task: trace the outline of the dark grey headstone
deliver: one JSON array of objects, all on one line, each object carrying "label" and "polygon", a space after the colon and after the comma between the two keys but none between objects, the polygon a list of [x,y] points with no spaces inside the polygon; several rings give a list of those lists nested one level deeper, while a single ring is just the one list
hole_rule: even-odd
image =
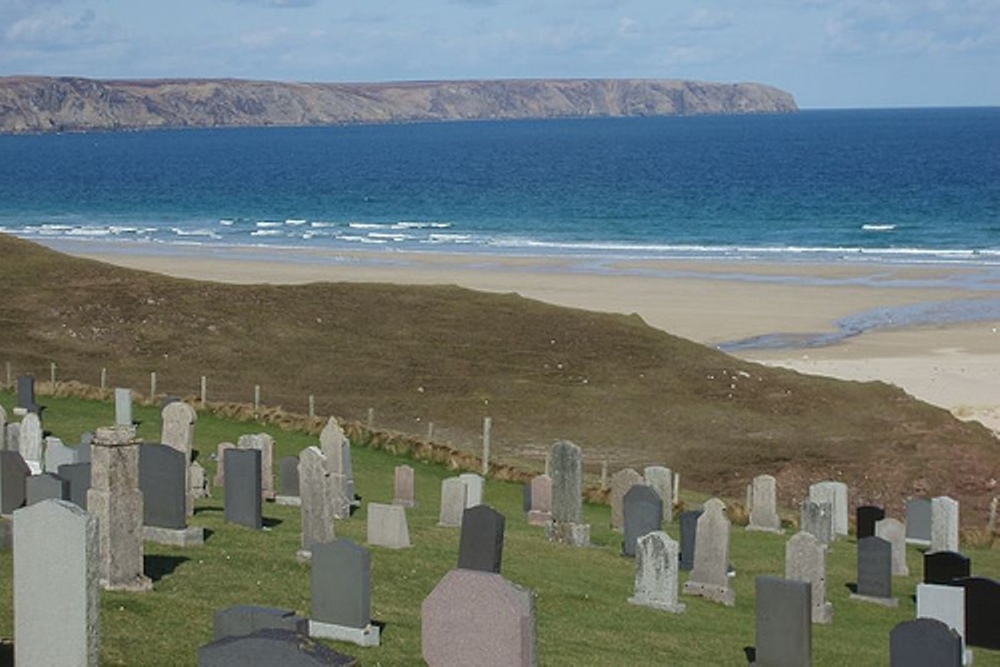
[{"label": "dark grey headstone", "polygon": [[458,568],[497,573],[501,572],[505,524],[505,517],[487,505],[481,504],[464,510],[462,520],[458,562]]},{"label": "dark grey headstone", "polygon": [[282,457],[279,462],[279,488],[278,495],[292,497],[299,497],[300,493],[299,480],[299,458],[296,456]]},{"label": "dark grey headstone", "polygon": [[24,506],[26,499],[26,480],[32,473],[19,452],[15,451],[0,451],[0,514],[11,514],[14,510]]},{"label": "dark grey headstone", "polygon": [[703,511],[699,509],[682,512],[679,516],[680,532],[680,569],[686,571],[692,570],[694,563],[694,552],[697,529],[697,521]]},{"label": "dark grey headstone", "polygon": [[962,641],[960,636],[941,621],[928,618],[920,618],[898,624],[890,633],[890,667],[960,667],[962,663]]},{"label": "dark grey headstone", "polygon": [[524,513],[528,513],[532,508],[532,496],[531,483],[527,481],[523,486],[523,509]]},{"label": "dark grey headstone", "polygon": [[185,453],[170,446],[156,443],[145,443],[140,446],[140,466],[139,483],[143,496],[143,525],[181,530],[187,527],[186,503],[187,491],[186,487],[187,457]]},{"label": "dark grey headstone", "polygon": [[256,449],[233,449],[224,451],[224,468],[225,472],[224,489],[224,514],[226,523],[234,523],[258,530],[263,527],[261,486],[262,480],[261,451]]},{"label": "dark grey headstone", "polygon": [[865,538],[875,536],[875,523],[885,518],[885,512],[883,508],[871,505],[857,506],[856,513],[856,536],[859,541]]},{"label": "dark grey headstone", "polygon": [[985,577],[968,577],[949,581],[951,585],[965,587],[965,640],[968,645],[1000,651],[1000,582]]},{"label": "dark grey headstone", "polygon": [[64,500],[69,500],[70,487],[68,482],[52,472],[31,476],[26,479],[26,505],[32,505],[43,500],[51,499]]},{"label": "dark grey headstone", "polygon": [[226,609],[218,610],[214,613],[214,639],[220,639],[231,636],[245,636],[264,629],[274,629],[290,631],[303,635],[308,635],[308,619],[297,615],[291,610],[249,605],[237,605]]},{"label": "dark grey headstone", "polygon": [[648,533],[661,530],[663,521],[663,502],[659,495],[652,487],[640,484],[632,486],[625,494],[623,500],[623,522],[624,536],[622,552],[626,557],[635,557],[637,540]]},{"label": "dark grey headstone", "polygon": [[947,551],[924,553],[924,583],[931,584],[949,584],[952,579],[967,577],[971,576],[971,559],[957,552]]},{"label": "dark grey headstone", "polygon": [[17,381],[18,406],[30,412],[38,414],[40,406],[36,403],[35,384],[35,378],[32,376],[18,376]]},{"label": "dark grey headstone", "polygon": [[905,523],[907,540],[911,540],[929,543],[931,538],[931,503],[930,499],[924,498],[914,498],[906,501],[906,519]]},{"label": "dark grey headstone", "polygon": [[892,597],[891,552],[891,543],[878,537],[868,537],[860,540],[857,545],[857,594],[863,596],[888,599]]},{"label": "dark grey headstone", "polygon": [[[0,551],[10,551],[13,546],[13,521],[7,518],[0,517]],[[6,664],[0,659],[0,665]]]},{"label": "dark grey headstone", "polygon": [[367,627],[371,620],[371,555],[368,550],[348,539],[340,539],[332,542],[316,544],[312,546],[311,577],[312,620],[345,627],[360,629]]},{"label": "dark grey headstone", "polygon": [[756,665],[763,667],[796,667],[811,665],[811,583],[759,575],[756,579],[755,610],[756,644]]},{"label": "dark grey headstone", "polygon": [[81,508],[87,510],[87,493],[90,487],[91,481],[91,463],[87,463],[65,464],[58,467],[58,475],[69,483],[69,500]]},{"label": "dark grey headstone", "polygon": [[200,647],[198,654],[198,667],[270,667],[279,665],[283,667],[316,667],[325,666],[352,667],[358,664],[354,657],[339,653],[309,638],[291,631],[275,629],[264,629],[242,637],[226,637]]}]

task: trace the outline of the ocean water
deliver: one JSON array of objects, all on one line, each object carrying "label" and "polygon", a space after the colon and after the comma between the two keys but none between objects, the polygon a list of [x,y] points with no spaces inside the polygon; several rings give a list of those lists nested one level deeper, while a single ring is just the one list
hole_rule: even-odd
[{"label": "ocean water", "polygon": [[119,244],[204,244],[292,247],[625,257],[963,263],[1000,266],[1000,108],[810,111],[792,115],[483,122],[316,128],[225,129],[0,137],[0,231],[35,240],[80,239]]}]

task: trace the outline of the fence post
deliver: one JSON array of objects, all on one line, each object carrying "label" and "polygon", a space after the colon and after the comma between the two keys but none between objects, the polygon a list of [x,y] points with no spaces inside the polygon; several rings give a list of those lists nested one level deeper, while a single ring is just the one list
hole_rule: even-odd
[{"label": "fence post", "polygon": [[428,422],[427,439],[428,443],[433,441],[434,427],[434,422]]},{"label": "fence post", "polygon": [[375,412],[374,408],[369,407],[367,414],[367,428],[369,431],[373,429],[374,422]]},{"label": "fence post", "polygon": [[608,463],[607,459],[603,459],[601,466],[601,478],[600,487],[602,491],[608,488]]},{"label": "fence post", "polygon": [[200,394],[201,404],[203,408],[207,406],[207,376],[202,375],[200,379]]},{"label": "fence post", "polygon": [[255,415],[259,413],[260,409],[261,395],[261,390],[260,385],[255,385],[254,390],[254,411]]},{"label": "fence post", "polygon": [[12,368],[12,364],[8,361],[6,364],[6,387],[9,389],[13,389]]},{"label": "fence post", "polygon": [[492,421],[491,417],[485,417],[483,424],[483,444],[482,467],[482,474],[484,477],[488,475],[489,468],[491,441]]},{"label": "fence post", "polygon": [[106,391],[107,385],[107,371],[106,367],[102,367],[100,375],[100,388],[102,392]]},{"label": "fence post", "polygon": [[308,400],[308,415],[310,419],[315,418],[315,396],[310,393]]},{"label": "fence post", "polygon": [[155,403],[155,401],[157,390],[157,379],[155,371],[151,371],[150,376],[150,398],[151,402]]},{"label": "fence post", "polygon": [[55,362],[50,362],[50,383],[54,391],[56,380],[56,366]]}]

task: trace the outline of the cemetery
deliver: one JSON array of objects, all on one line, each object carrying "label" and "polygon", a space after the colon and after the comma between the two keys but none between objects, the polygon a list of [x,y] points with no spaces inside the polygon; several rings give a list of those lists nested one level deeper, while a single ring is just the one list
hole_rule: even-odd
[{"label": "cemetery", "polygon": [[[260,421],[230,420],[180,403],[144,404],[118,393],[104,401],[38,396],[45,410],[24,425],[16,392],[0,390],[0,416],[7,424],[0,446],[0,636],[23,664],[180,665],[247,665],[248,655],[277,664],[437,665],[746,664],[754,655],[758,665],[956,665],[973,656],[975,665],[1000,665],[1000,543],[961,543],[958,520],[962,507],[950,498],[917,499],[895,508],[855,503],[845,485],[817,479],[808,496],[786,505],[773,477],[759,475],[744,498],[713,498],[677,485],[685,461],[649,461],[645,468],[615,471],[607,477],[606,504],[584,502],[583,488],[600,486],[599,462],[588,460],[586,448],[566,441],[552,443],[546,470],[539,468],[523,481],[509,481],[368,448],[363,431],[349,439],[336,421],[316,418],[307,433]],[[20,424],[19,443],[8,436]]]}]

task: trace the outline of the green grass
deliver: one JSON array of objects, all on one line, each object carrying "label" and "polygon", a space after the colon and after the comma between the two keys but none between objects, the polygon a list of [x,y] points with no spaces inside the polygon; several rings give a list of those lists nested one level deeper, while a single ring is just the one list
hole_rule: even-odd
[{"label": "green grass", "polygon": [[[541,529],[527,525],[521,510],[522,486],[489,480],[484,500],[507,517],[503,576],[536,592],[541,665],[742,664],[743,647],[754,644],[753,588],[755,576],[783,574],[785,537],[733,528],[731,546],[737,601],[733,608],[682,595],[688,611],[678,616],[627,604],[633,588],[634,562],[619,556],[620,536],[609,529],[609,507],[586,504],[585,515],[592,528],[594,548],[578,549],[546,542]],[[198,501],[193,523],[212,532],[203,547],[182,549],[146,544],[146,570],[156,576],[154,592],[142,594],[101,592],[102,665],[189,665],[195,663],[198,647],[212,639],[212,612],[234,604],[255,604],[288,608],[309,615],[309,566],[298,563],[299,509],[266,504],[265,516],[272,525],[267,531],[253,531],[224,523],[220,489],[213,489],[214,497]],[[437,527],[440,481],[456,472],[413,460],[419,506],[407,511],[413,549],[397,551],[373,547],[373,619],[385,623],[382,646],[374,649],[334,644],[339,650],[359,657],[363,665],[420,665],[420,603],[457,560],[458,530]],[[835,542],[828,557],[828,597],[836,611],[833,625],[813,627],[814,665],[887,665],[888,633],[896,623],[914,617],[913,591],[922,571],[920,553],[911,546],[907,556],[912,576],[893,582],[900,608],[887,609],[848,599],[847,583],[855,580],[855,546],[852,539]],[[210,476],[216,468],[209,456],[219,441],[234,441],[243,433],[267,431],[276,438],[275,460],[318,442],[314,437],[257,424],[227,421],[202,413],[196,428],[196,447]],[[113,422],[112,404],[46,397],[45,429],[73,444],[83,431]],[[394,467],[402,461],[385,453],[354,446],[352,452],[357,488],[365,501],[391,502]],[[0,553],[0,636],[13,636],[11,552]],[[1000,577],[1000,551],[967,549],[976,575]],[[365,508],[336,526],[337,535],[365,544]],[[148,442],[158,440],[159,416],[154,408],[135,406],[141,434]],[[1000,653],[976,649],[976,665],[1000,665]],[[13,401],[10,394],[0,393],[0,403],[9,408]],[[705,496],[684,493],[689,506]],[[666,530],[677,537],[676,522]]]}]

